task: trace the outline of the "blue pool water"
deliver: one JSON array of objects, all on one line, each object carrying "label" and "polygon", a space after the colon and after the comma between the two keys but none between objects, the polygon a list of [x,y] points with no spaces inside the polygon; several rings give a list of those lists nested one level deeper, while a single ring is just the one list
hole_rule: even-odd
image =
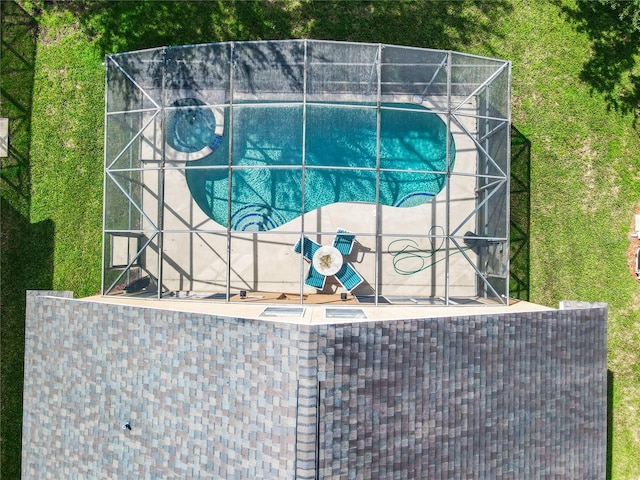
[{"label": "blue pool water", "polygon": [[[233,129],[225,128],[222,139],[210,155],[188,164],[212,167],[185,171],[187,183],[194,200],[207,215],[218,223],[238,231],[271,230],[300,216],[302,209],[302,170],[303,106],[263,105],[259,106],[235,106],[233,114]],[[376,203],[376,171],[367,169],[376,167],[376,143],[377,117],[375,109],[330,104],[306,107],[306,155],[304,212],[308,212],[336,202],[359,202]],[[381,110],[380,168],[399,171],[380,171],[380,204],[402,208],[427,203],[443,189],[446,177],[446,126],[439,116],[422,107],[409,104],[393,104],[409,110]],[[194,152],[213,142],[211,119],[203,112],[199,117],[185,114],[171,134],[177,136],[180,129],[180,141],[169,142],[176,150]],[[231,218],[228,218],[229,147],[228,134],[233,131],[233,165],[245,168],[232,169]],[[452,163],[455,155],[453,138],[449,135]],[[188,128],[200,129],[189,135]],[[261,167],[280,166],[274,170]],[[228,125],[228,112],[224,121]]]}]

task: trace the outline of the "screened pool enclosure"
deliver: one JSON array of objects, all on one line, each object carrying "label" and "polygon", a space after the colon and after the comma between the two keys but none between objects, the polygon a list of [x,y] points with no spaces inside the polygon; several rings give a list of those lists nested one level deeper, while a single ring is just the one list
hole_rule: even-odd
[{"label": "screened pool enclosure", "polygon": [[303,40],[236,42],[151,49],[106,56],[103,294],[234,301],[307,303],[342,302],[451,305],[507,302],[509,267],[510,62],[452,52],[389,45]]}]

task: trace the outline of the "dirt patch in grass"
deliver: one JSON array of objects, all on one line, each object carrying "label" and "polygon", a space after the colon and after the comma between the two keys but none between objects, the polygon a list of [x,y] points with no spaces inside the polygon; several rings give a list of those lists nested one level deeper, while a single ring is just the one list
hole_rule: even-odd
[{"label": "dirt patch in grass", "polygon": [[[638,261],[636,257],[636,252],[640,246],[640,238],[635,238],[630,235],[630,243],[629,247],[627,251],[627,260],[631,275],[640,283],[640,278],[636,274],[636,267]],[[632,216],[630,228],[631,233],[636,232],[635,216],[640,214],[640,205],[634,210],[634,215]]]}]

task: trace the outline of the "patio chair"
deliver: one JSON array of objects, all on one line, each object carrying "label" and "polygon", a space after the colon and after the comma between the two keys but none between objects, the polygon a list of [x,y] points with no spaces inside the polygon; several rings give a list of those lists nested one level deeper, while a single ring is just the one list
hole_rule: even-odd
[{"label": "patio chair", "polygon": [[324,289],[324,287],[326,280],[326,276],[319,272],[314,268],[312,264],[309,266],[309,270],[305,280],[305,284],[320,290]]},{"label": "patio chair", "polygon": [[361,277],[358,273],[349,263],[344,263],[340,269],[335,275],[335,277],[338,281],[344,288],[350,292],[353,290],[365,280]]},{"label": "patio chair", "polygon": [[293,246],[293,251],[297,253],[302,253],[303,257],[309,262],[311,262],[314,254],[321,246],[309,238],[303,237],[304,244],[304,248],[302,252],[301,245],[301,239]]},{"label": "patio chair", "polygon": [[350,254],[352,250],[355,238],[355,235],[347,231],[342,229],[338,229],[337,233],[334,240],[333,245],[342,255],[346,256]]}]

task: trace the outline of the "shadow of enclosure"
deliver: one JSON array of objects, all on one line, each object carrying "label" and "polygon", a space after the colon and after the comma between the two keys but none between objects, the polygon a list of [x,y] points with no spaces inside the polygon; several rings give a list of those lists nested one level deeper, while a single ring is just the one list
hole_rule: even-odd
[{"label": "shadow of enclosure", "polygon": [[510,262],[510,297],[528,301],[530,292],[530,177],[531,143],[516,127],[512,125],[511,133],[510,220],[510,249],[511,253]]}]

